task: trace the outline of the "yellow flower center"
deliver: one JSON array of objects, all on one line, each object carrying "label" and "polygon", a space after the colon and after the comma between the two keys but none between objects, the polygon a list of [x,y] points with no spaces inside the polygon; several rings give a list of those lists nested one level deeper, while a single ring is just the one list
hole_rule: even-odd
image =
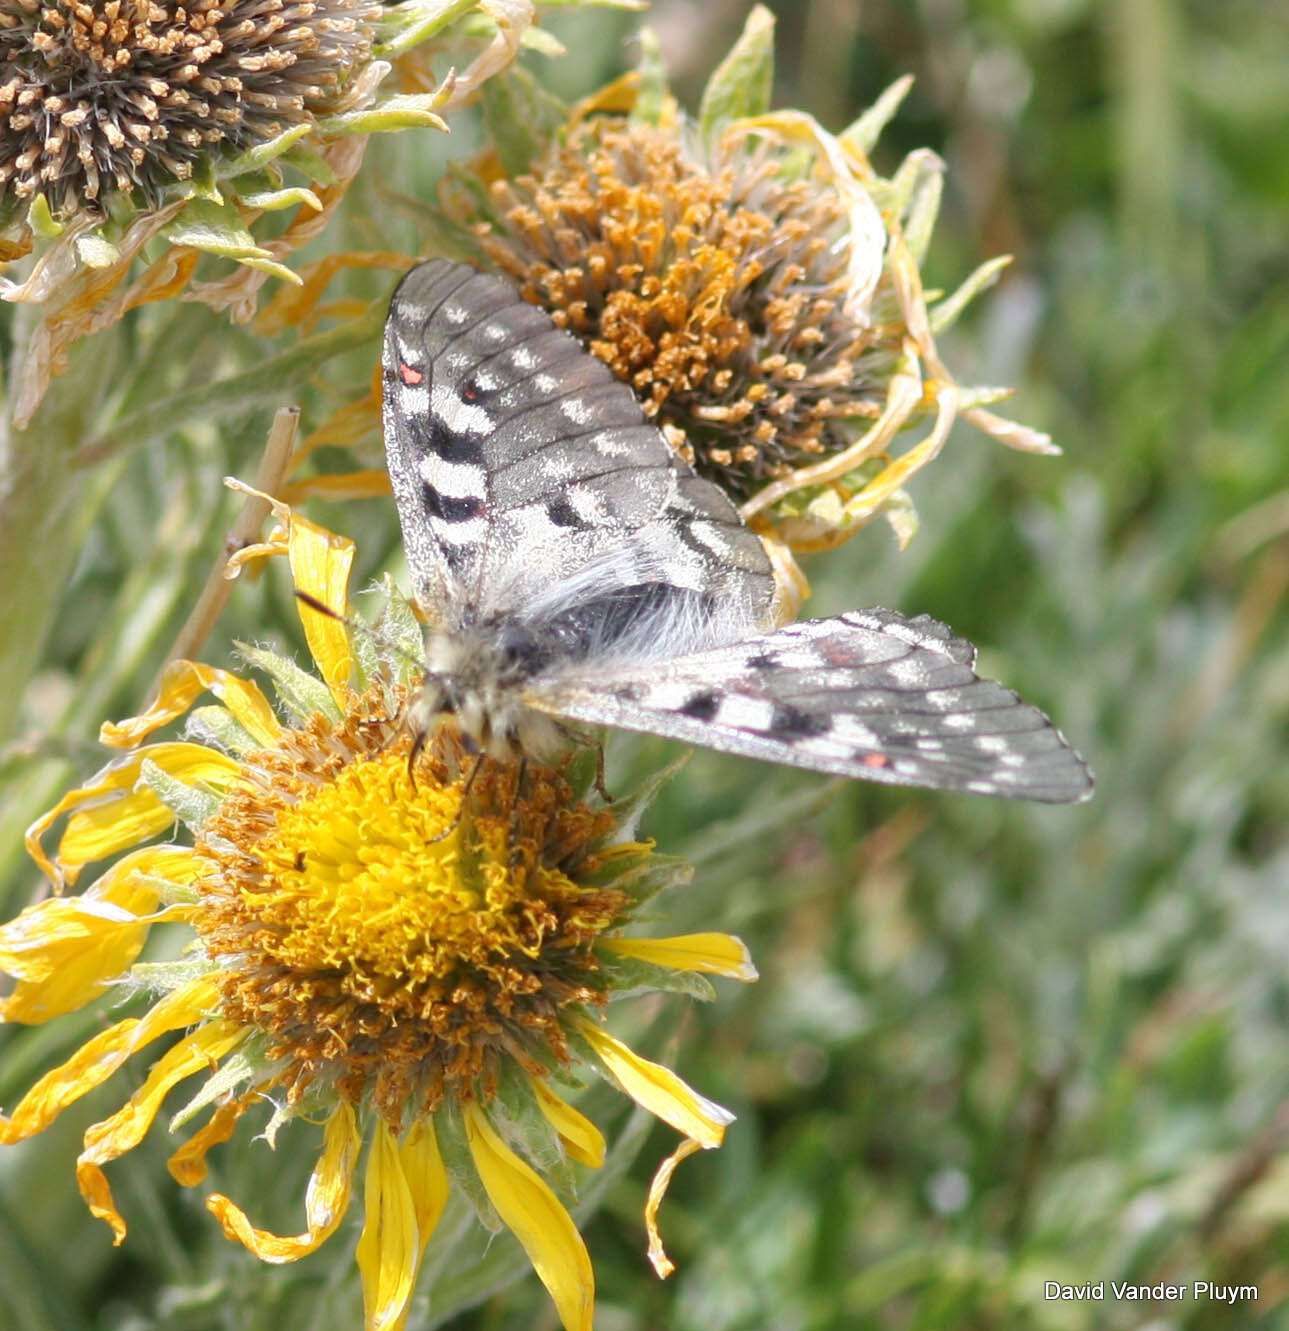
[{"label": "yellow flower center", "polygon": [[295,1066],[286,1078],[297,1094],[321,1075],[355,1099],[366,1093],[389,1119],[435,1107],[447,1084],[488,1094],[502,1051],[536,1072],[550,1056],[568,1057],[558,1013],[567,1004],[599,1000],[592,944],[621,914],[628,899],[619,891],[582,887],[576,880],[597,867],[589,847],[611,827],[610,815],[571,802],[560,774],[540,765],[483,765],[461,810],[464,782],[433,759],[409,774],[406,741],[336,766],[325,736],[295,731],[289,740],[249,762],[247,786],[229,796],[207,825],[199,849],[213,862],[195,924],[208,954],[221,966],[222,1012],[267,1033],[270,1056]]}]

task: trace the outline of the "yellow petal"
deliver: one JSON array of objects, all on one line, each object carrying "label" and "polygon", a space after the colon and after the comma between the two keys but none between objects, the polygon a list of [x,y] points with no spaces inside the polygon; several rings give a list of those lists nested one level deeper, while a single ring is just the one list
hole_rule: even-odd
[{"label": "yellow petal", "polygon": [[356,1253],[363,1289],[366,1331],[388,1331],[403,1320],[413,1289],[421,1251],[414,1203],[397,1144],[386,1122],[378,1119],[368,1157],[364,1194],[365,1220]]},{"label": "yellow petal", "polygon": [[554,1093],[544,1080],[534,1079],[532,1083],[539,1106],[545,1116],[558,1133],[569,1155],[574,1159],[592,1168],[599,1168],[603,1165],[606,1147],[603,1135],[592,1122]]},{"label": "yellow petal", "polygon": [[228,1100],[217,1107],[206,1124],[173,1153],[167,1162],[169,1173],[183,1186],[195,1186],[204,1181],[208,1173],[206,1155],[213,1147],[230,1139],[240,1118],[253,1101],[253,1095],[242,1095]]},{"label": "yellow petal", "polygon": [[18,1104],[10,1118],[0,1117],[0,1144],[10,1144],[39,1133],[69,1105],[109,1078],[127,1057],[163,1034],[192,1025],[213,1005],[217,992],[213,976],[203,976],[166,996],[142,1019],[131,1018],[113,1025],[83,1045],[68,1061],[44,1075]]},{"label": "yellow petal", "polygon": [[646,1227],[649,1238],[648,1257],[660,1279],[666,1279],[675,1269],[674,1264],[667,1255],[663,1247],[657,1221],[658,1211],[675,1169],[681,1161],[701,1148],[701,1143],[688,1137],[661,1163],[651,1183],[645,1210]]},{"label": "yellow petal", "polygon": [[[290,521],[289,552],[292,573],[296,588],[320,602],[341,617],[347,615],[347,585],[354,552],[354,543],[292,513]],[[335,700],[343,707],[346,703],[352,662],[347,627],[342,621],[299,602],[299,613],[311,653]]]},{"label": "yellow petal", "polygon": [[678,971],[707,973],[750,982],[759,977],[745,945],[736,937],[716,931],[664,938],[612,938],[604,940],[601,945],[606,950]]},{"label": "yellow petal", "polygon": [[695,1139],[705,1148],[717,1147],[722,1143],[725,1127],[735,1118],[729,1111],[702,1096],[671,1071],[642,1057],[592,1022],[583,1019],[576,1022],[577,1029],[587,1040],[606,1068],[627,1094],[644,1108],[672,1126],[684,1136]]},{"label": "yellow petal", "polygon": [[423,1251],[436,1229],[448,1199],[450,1188],[449,1178],[443,1164],[432,1119],[423,1118],[414,1123],[399,1151],[404,1174],[410,1188],[415,1211],[420,1246]]},{"label": "yellow petal", "polygon": [[151,915],[158,901],[158,888],[144,876],[162,876],[177,882],[190,882],[206,869],[205,863],[190,851],[179,847],[155,847],[127,854],[78,898],[50,898],[30,907],[0,929],[0,969],[20,981],[9,997],[0,1001],[0,1019],[35,1024],[85,1005],[128,969],[140,952],[152,923],[183,917],[186,907]]},{"label": "yellow petal", "polygon": [[[240,770],[235,760],[202,745],[176,742],[146,746],[122,761],[100,770],[85,787],[74,789],[27,829],[26,842],[29,853],[55,883],[73,883],[85,864],[127,848],[173,825],[174,815],[146,785],[138,788],[143,760],[148,759],[182,782],[207,785],[220,792],[228,788]],[[58,817],[69,810],[73,811],[59,845],[56,865],[45,855],[39,840]]]},{"label": "yellow petal", "polygon": [[92,1214],[106,1221],[114,1231],[114,1243],[120,1245],[126,1234],[126,1224],[115,1207],[102,1165],[133,1149],[148,1131],[167,1094],[180,1081],[212,1066],[245,1038],[246,1028],[226,1020],[216,1020],[180,1040],[153,1067],[143,1085],[117,1113],[87,1129],[76,1169],[79,1188]]},{"label": "yellow petal", "polygon": [[222,669],[183,660],[169,662],[163,672],[156,700],[144,714],[121,722],[106,722],[100,729],[100,742],[114,747],[127,748],[140,742],[155,729],[185,712],[202,691],[208,690],[223,702],[234,716],[259,744],[266,746],[274,742],[282,728],[266,698],[256,685]]},{"label": "yellow petal", "polygon": [[294,1261],[317,1249],[338,1227],[349,1204],[353,1172],[361,1143],[352,1107],[342,1100],[327,1121],[322,1154],[309,1182],[306,1198],[306,1233],[290,1237],[280,1237],[253,1227],[244,1213],[226,1197],[216,1193],[207,1198],[207,1207],[215,1215],[228,1237],[241,1242],[260,1259],[275,1264]]},{"label": "yellow petal", "polygon": [[589,1254],[571,1217],[539,1175],[504,1144],[479,1106],[473,1102],[464,1105],[466,1135],[477,1172],[489,1198],[503,1222],[511,1229],[529,1256],[536,1273],[550,1293],[565,1331],[592,1331],[594,1280]]}]

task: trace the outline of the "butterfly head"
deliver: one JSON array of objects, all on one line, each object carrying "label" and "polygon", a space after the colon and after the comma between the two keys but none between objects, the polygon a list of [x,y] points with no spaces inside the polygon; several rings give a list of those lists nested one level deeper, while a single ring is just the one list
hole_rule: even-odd
[{"label": "butterfly head", "polygon": [[501,760],[522,752],[541,757],[559,748],[560,730],[551,719],[529,709],[523,698],[524,687],[548,658],[547,650],[537,635],[519,622],[450,630],[430,629],[426,641],[426,670],[421,689],[408,708],[407,723],[418,749],[445,724],[455,728],[466,748]]}]

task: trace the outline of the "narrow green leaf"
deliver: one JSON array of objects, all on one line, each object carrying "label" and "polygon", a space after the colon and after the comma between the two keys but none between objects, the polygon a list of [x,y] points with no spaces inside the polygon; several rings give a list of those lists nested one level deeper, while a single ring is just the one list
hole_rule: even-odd
[{"label": "narrow green leaf", "polygon": [[145,783],[169,810],[193,833],[197,834],[221,803],[221,797],[211,792],[180,781],[150,759],[144,759],[139,770]]},{"label": "narrow green leaf", "polygon": [[187,736],[197,742],[218,748],[235,756],[239,757],[263,747],[236,719],[227,709],[219,705],[209,705],[193,709],[188,715],[184,730]]},{"label": "narrow green leaf", "polygon": [[463,1115],[455,1097],[448,1095],[434,1115],[433,1125],[444,1166],[452,1182],[469,1202],[485,1229],[494,1234],[500,1233],[504,1226],[486,1192],[475,1168],[466,1135]]},{"label": "narrow green leaf", "polygon": [[312,125],[308,123],[295,125],[267,142],[257,145],[221,164],[219,170],[220,178],[231,178],[264,168],[271,162],[285,154],[311,132]]},{"label": "narrow green leaf", "polygon": [[297,665],[290,659],[269,651],[239,642],[235,644],[239,652],[250,665],[269,676],[281,701],[299,720],[304,721],[320,713],[334,721],[341,720],[341,713],[326,685],[316,676]]},{"label": "narrow green leaf", "polygon": [[898,79],[887,88],[868,109],[859,116],[839,137],[843,142],[868,154],[876,143],[885,127],[894,116],[914,83],[914,75],[905,75]]},{"label": "narrow green leaf", "polygon": [[636,103],[629,117],[633,123],[656,127],[660,122],[668,94],[667,72],[657,35],[651,27],[645,27],[639,32],[640,55],[635,68],[639,81]]},{"label": "narrow green leaf", "polygon": [[729,53],[712,74],[702,96],[699,113],[699,128],[702,141],[709,150],[713,149],[726,126],[738,119],[765,114],[770,109],[773,74],[774,15],[763,5],[758,4],[749,14],[742,33]]},{"label": "narrow green leaf", "polygon": [[342,113],[319,120],[317,127],[321,133],[347,135],[376,133],[411,128],[429,127],[447,132],[448,127],[445,121],[433,111],[433,107],[441,103],[437,93],[423,94],[397,94],[375,106],[355,111]]},{"label": "narrow green leaf", "polygon": [[938,334],[951,326],[965,308],[979,293],[995,284],[999,275],[1012,261],[1012,255],[1001,255],[989,260],[977,267],[955,291],[929,311],[929,320],[932,331]]},{"label": "narrow green leaf", "polygon": [[614,1000],[657,991],[673,992],[704,1002],[715,1000],[716,990],[702,973],[679,971],[637,958],[602,952],[597,954],[600,964],[600,970],[611,986],[611,996]]}]

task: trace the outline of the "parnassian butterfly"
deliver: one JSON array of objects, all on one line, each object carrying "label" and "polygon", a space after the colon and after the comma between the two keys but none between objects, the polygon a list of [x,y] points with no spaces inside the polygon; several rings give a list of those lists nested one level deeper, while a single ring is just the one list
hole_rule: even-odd
[{"label": "parnassian butterfly", "polygon": [[1043,714],[1003,686],[975,676],[973,646],[930,617],[872,609],[775,628],[775,583],[763,548],[719,488],[695,475],[647,420],[630,389],[504,280],[437,259],[414,268],[401,282],[391,302],[383,351],[385,443],[415,594],[428,622],[425,681],[409,720],[419,737],[450,714],[468,742],[490,754],[549,752],[576,722],[654,733],[736,754],[881,782],[1057,802],[1084,799],[1092,788],[1087,767]]}]

